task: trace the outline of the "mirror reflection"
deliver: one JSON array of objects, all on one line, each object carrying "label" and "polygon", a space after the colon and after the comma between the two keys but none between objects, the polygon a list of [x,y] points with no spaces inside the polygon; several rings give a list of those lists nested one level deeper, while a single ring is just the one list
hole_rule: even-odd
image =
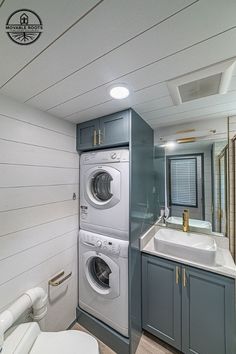
[{"label": "mirror reflection", "polygon": [[213,232],[217,235],[222,235],[227,236],[228,230],[227,214],[228,196],[228,150],[227,127],[227,119],[217,119],[204,123],[200,121],[189,127],[178,126],[164,127],[159,129],[158,143],[158,148],[163,150],[165,155],[165,220],[167,227],[178,228],[183,228],[183,215],[189,219],[189,230],[209,234]]}]

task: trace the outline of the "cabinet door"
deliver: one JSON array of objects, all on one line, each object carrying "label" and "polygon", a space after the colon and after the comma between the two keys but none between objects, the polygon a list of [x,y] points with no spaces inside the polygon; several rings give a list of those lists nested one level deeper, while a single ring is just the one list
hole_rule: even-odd
[{"label": "cabinet door", "polygon": [[[182,266],[182,273],[183,282],[182,295],[182,352],[192,354],[236,354],[235,339],[235,327],[234,280],[218,275],[193,268]],[[184,278],[186,279],[184,283]]]},{"label": "cabinet door", "polygon": [[130,110],[126,110],[126,111],[119,112],[111,115],[100,118],[100,145],[103,146],[113,146],[123,144],[125,144],[129,142],[130,123]]},{"label": "cabinet door", "polygon": [[99,123],[99,119],[93,119],[95,120],[88,121],[77,125],[77,150],[79,151],[88,150],[98,146],[98,137]]},{"label": "cabinet door", "polygon": [[142,260],[142,306],[143,328],[166,342],[179,349],[181,349],[181,281],[179,278],[181,269],[179,264],[177,263],[151,256],[143,255]]}]

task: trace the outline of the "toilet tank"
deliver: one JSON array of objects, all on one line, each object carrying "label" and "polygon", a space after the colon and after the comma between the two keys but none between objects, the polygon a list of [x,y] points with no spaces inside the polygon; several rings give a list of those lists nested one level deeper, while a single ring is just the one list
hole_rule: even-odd
[{"label": "toilet tank", "polygon": [[8,354],[12,353],[17,354],[29,354],[34,343],[40,333],[40,329],[38,324],[35,322],[32,322],[28,323],[23,323],[11,328],[7,333],[6,331],[3,347],[1,354]]}]

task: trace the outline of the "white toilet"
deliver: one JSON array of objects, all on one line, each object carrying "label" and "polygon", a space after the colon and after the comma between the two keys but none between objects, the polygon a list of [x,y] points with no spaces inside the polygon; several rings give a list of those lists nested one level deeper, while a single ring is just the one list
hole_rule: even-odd
[{"label": "white toilet", "polygon": [[42,332],[37,322],[29,322],[20,324],[16,324],[16,322],[26,311],[30,309],[32,310],[31,317],[36,321],[41,321],[45,316],[47,312],[47,293],[41,288],[37,287],[26,291],[22,296],[21,296],[10,306],[0,314],[0,353],[3,354],[99,354],[99,348],[98,343],[95,338],[88,334],[80,331],[74,330],[55,332]]},{"label": "white toilet", "polygon": [[1,354],[99,354],[98,342],[90,335],[80,331],[74,330],[58,332],[41,332],[38,323],[34,322],[20,324],[13,328],[10,334],[6,336]]}]

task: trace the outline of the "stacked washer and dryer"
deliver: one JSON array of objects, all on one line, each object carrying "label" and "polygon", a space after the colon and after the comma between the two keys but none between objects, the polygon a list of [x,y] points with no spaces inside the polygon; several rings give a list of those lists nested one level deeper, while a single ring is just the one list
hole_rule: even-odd
[{"label": "stacked washer and dryer", "polygon": [[123,149],[101,150],[91,152],[83,153],[80,159],[80,221],[79,244],[79,307],[96,318],[100,320],[128,338],[128,257],[129,235],[129,150],[124,148]]}]

